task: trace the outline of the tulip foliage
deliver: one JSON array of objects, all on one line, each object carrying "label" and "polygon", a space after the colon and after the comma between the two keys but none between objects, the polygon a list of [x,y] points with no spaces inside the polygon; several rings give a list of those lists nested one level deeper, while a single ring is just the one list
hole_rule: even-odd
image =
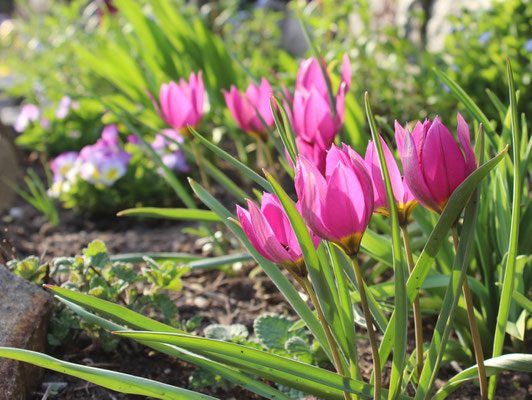
[{"label": "tulip foliage", "polygon": [[[118,305],[63,288],[48,287],[67,307],[96,325],[160,351],[198,365],[267,399],[290,399],[282,387],[328,399],[376,398],[409,399],[444,398],[464,382],[479,379],[482,398],[494,397],[497,374],[508,369],[532,373],[532,355],[518,353],[502,354],[506,332],[516,339],[524,330],[521,323],[532,310],[524,288],[530,287],[523,273],[527,258],[519,254],[530,245],[519,241],[521,197],[526,190],[522,183],[531,146],[525,126],[519,131],[511,68],[508,62],[510,108],[500,133],[456,83],[442,76],[480,125],[457,114],[457,135],[453,135],[439,118],[411,123],[395,123],[396,146],[389,146],[379,134],[367,94],[365,100],[370,137],[364,157],[341,141],[346,97],[351,82],[350,59],[345,55],[340,63],[338,88],[332,89],[332,71],[318,54],[301,63],[293,94],[283,86],[275,88],[265,79],[250,84],[243,95],[235,86],[223,92],[228,109],[240,128],[261,142],[276,141],[285,145],[277,155],[286,172],[281,180],[276,177],[273,157],[266,165],[265,178],[193,129],[203,117],[203,73],[191,74],[189,81],[163,83],[153,104],[162,121],[172,129],[159,133],[151,147],[137,130],[137,118],[118,106],[109,107],[160,165],[162,172],[190,210],[129,210],[124,214],[166,217],[201,215],[202,222],[224,224],[224,232],[233,234],[282,293],[299,318],[292,329],[306,327],[335,370],[237,344],[195,336],[150,319]],[[71,364],[26,351],[0,348],[0,355],[69,373],[116,390],[164,399],[191,399],[211,397],[123,374]],[[180,168],[176,152],[160,150],[169,142],[191,156],[210,150],[256,186],[252,195],[233,183],[200,156],[191,161],[229,190],[239,204],[227,208],[217,199],[202,173],[202,184],[189,179],[193,192],[212,212],[196,210],[196,200],[187,195],[170,170]],[[67,165],[78,163],[81,175],[107,184],[121,174],[120,165],[129,161],[110,132],[82,154],[65,154],[53,162],[58,182],[67,182]],[[468,367],[434,391],[440,365],[451,360],[463,362]],[[499,248],[488,254],[490,239],[482,229],[495,226],[491,214],[508,221],[509,233],[494,233]],[[360,363],[363,344],[369,343],[373,362],[372,377],[363,375]],[[423,315],[432,315],[437,322],[427,337]],[[409,326],[415,330],[415,349],[406,346]],[[391,279],[376,283],[374,277],[386,270]],[[386,380],[382,370],[391,359],[391,372]],[[511,202],[506,196],[508,185],[514,189]],[[512,157],[508,157],[508,143],[512,143]]]}]

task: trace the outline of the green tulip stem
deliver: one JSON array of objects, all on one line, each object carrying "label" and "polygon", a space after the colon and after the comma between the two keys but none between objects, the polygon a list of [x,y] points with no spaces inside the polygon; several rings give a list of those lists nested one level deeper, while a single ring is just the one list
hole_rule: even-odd
[{"label": "green tulip stem", "polygon": [[[416,347],[416,361],[418,378],[420,377],[423,369],[423,332],[421,310],[419,296],[416,295],[413,304],[414,323]],[[414,267],[411,245],[406,225],[400,225],[401,230],[405,247],[409,272],[411,274]]]},{"label": "green tulip stem", "polygon": [[195,163],[196,163],[199,169],[202,184],[209,193],[213,194],[211,186],[203,164],[203,159],[196,142],[199,139],[193,138],[190,142],[192,151],[195,159]]},{"label": "green tulip stem", "polygon": [[[323,327],[333,356],[335,367],[339,375],[345,376],[345,373],[343,367],[337,348],[335,341],[333,337],[318,299],[311,283],[307,276],[299,279],[300,283],[303,287],[309,296],[317,312],[319,320]],[[351,400],[351,396],[349,392],[344,391],[344,396],[345,400]]]},{"label": "green tulip stem", "polygon": [[[463,291],[470,327],[478,369],[478,373],[480,386],[481,400],[488,400],[488,392],[486,372],[484,362],[484,358],[481,341],[476,321],[471,293],[469,286],[467,276],[463,284]],[[455,251],[458,251],[458,246],[459,238],[456,224],[454,224],[452,228],[452,234]]]},{"label": "green tulip stem", "polygon": [[374,399],[381,399],[382,375],[380,363],[379,350],[374,328],[373,319],[369,307],[363,278],[356,255],[352,257],[352,263],[356,278],[363,310],[365,316],[367,329],[368,331],[370,343],[372,351],[374,380]]}]

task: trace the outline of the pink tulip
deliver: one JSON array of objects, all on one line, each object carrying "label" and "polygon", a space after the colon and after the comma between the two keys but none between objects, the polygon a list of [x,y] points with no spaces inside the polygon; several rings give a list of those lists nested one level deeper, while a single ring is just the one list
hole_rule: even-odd
[{"label": "pink tulip", "polygon": [[[280,203],[279,199],[274,195],[269,193],[264,193],[260,210],[252,201],[248,200],[248,211],[237,205],[237,215],[245,234],[257,251],[263,256],[269,260],[285,267],[292,273],[296,273],[299,277],[306,275],[306,269],[303,259],[302,252],[294,232],[290,224],[288,217]],[[315,247],[319,245],[320,239],[311,234],[312,239]]]},{"label": "pink tulip", "polygon": [[[380,138],[392,187],[393,192],[399,216],[400,224],[405,225],[408,221],[408,217],[417,204],[416,200],[405,180],[402,176],[396,161],[385,141]],[[366,152],[365,159],[366,166],[373,183],[374,201],[375,211],[385,215],[389,215],[389,210],[386,193],[386,190],[380,166],[378,153],[373,141],[369,141]]]},{"label": "pink tulip", "polygon": [[181,78],[178,84],[173,81],[167,84],[162,84],[160,90],[159,96],[160,106],[150,94],[149,95],[159,116],[171,127],[179,131],[185,135],[189,136],[186,126],[197,126],[201,121],[203,114],[204,92],[204,85],[202,79],[202,71],[199,71],[197,75],[191,73],[188,82]]},{"label": "pink tulip", "polygon": [[357,254],[361,239],[369,223],[374,207],[372,182],[364,165],[364,160],[351,148],[346,145],[341,149],[333,145],[327,154],[325,178],[312,162],[303,156],[299,156],[296,167],[295,188],[301,205],[303,218],[315,234],[340,246],[348,255],[353,256]]},{"label": "pink tulip", "polygon": [[344,121],[345,105],[345,97],[351,83],[351,73],[349,59],[346,53],[343,58],[341,70],[341,82],[335,98],[335,111],[332,110],[326,84],[331,82],[328,73],[324,76],[316,59],[311,58],[303,61],[298,72],[296,80],[296,87],[293,102],[293,111],[291,117],[296,134],[309,143],[318,143],[325,148],[329,148],[337,133],[341,130]]},{"label": "pink tulip", "polygon": [[265,78],[261,78],[260,88],[253,83],[249,85],[245,93],[241,95],[238,91],[236,87],[232,85],[229,92],[224,90],[223,92],[227,106],[240,128],[249,134],[265,141],[268,137],[266,128],[257,114],[258,113],[265,123],[270,127],[274,125],[274,120],[270,106],[270,98],[273,93],[271,86]]},{"label": "pink tulip", "polygon": [[476,168],[476,161],[470,140],[469,127],[459,112],[457,116],[458,126],[458,135],[461,145],[460,147],[447,128],[441,122],[437,116],[432,123],[427,120],[422,124],[418,122],[411,135],[396,123],[396,138],[403,162],[405,178],[412,192],[418,201],[425,207],[437,213],[441,214],[449,198],[454,191]]}]

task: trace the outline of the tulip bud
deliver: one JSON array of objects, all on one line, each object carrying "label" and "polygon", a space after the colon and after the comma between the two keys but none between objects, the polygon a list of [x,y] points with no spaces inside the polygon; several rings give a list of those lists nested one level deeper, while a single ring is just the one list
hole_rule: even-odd
[{"label": "tulip bud", "polygon": [[248,87],[245,94],[241,95],[238,91],[235,86],[231,86],[229,93],[224,90],[223,92],[227,106],[240,128],[249,134],[261,140],[266,141],[268,137],[266,128],[257,114],[258,113],[266,125],[270,127],[274,126],[274,120],[270,106],[270,98],[273,93],[271,86],[265,78],[261,78],[260,88],[252,83]]},{"label": "tulip bud", "polygon": [[476,161],[471,144],[468,125],[458,112],[457,118],[458,122],[458,136],[461,144],[461,148],[449,131],[441,122],[438,116],[433,122],[427,121],[423,124],[418,122],[412,134],[396,127],[396,136],[403,163],[406,182],[416,198],[422,205],[438,214],[441,214],[454,190],[476,169]]},{"label": "tulip bud", "polygon": [[189,138],[190,134],[186,128],[188,125],[195,126],[199,124],[203,115],[204,91],[204,85],[202,79],[202,70],[197,74],[191,73],[188,82],[181,78],[179,84],[172,81],[170,83],[161,85],[159,96],[159,105],[155,100],[152,95],[148,93],[159,116],[171,127]]},{"label": "tulip bud", "polygon": [[327,155],[325,177],[319,172],[315,165],[303,156],[299,156],[296,168],[295,185],[299,200],[301,204],[303,218],[315,234],[338,245],[351,257],[355,256],[358,252],[362,237],[369,223],[374,208],[372,183],[362,159],[355,151],[346,145],[341,149],[333,145]]},{"label": "tulip bud", "polygon": [[[267,259],[275,263],[284,266],[292,274],[297,278],[304,278],[307,274],[307,270],[298,241],[288,218],[279,200],[275,195],[266,192],[262,197],[261,210],[252,201],[248,200],[248,211],[237,205],[237,215],[245,234],[251,243],[258,252]],[[311,234],[312,239],[315,247],[319,245],[320,240]]]}]

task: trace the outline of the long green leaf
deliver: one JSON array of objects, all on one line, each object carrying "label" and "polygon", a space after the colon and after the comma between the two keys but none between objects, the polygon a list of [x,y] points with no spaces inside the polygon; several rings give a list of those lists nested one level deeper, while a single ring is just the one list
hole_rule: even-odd
[{"label": "long green leaf", "polygon": [[166,400],[185,400],[216,399],[213,397],[166,384],[127,374],[67,362],[33,351],[22,349],[0,347],[0,357],[3,357],[25,362],[59,372],[80,378],[107,388],[124,393],[131,394],[149,396]]},{"label": "long green leaf", "polygon": [[182,347],[195,351],[224,355],[258,364],[268,368],[281,371],[313,382],[333,388],[363,395],[367,397],[371,396],[372,388],[369,384],[341,376],[335,373],[321,368],[238,344],[211,339],[175,334],[143,332],[122,332],[116,332],[117,336],[133,338],[143,340],[147,340],[176,345]]},{"label": "long green leaf", "polygon": [[[503,372],[510,371],[514,371],[532,373],[532,355],[515,353],[516,354],[509,354],[485,360],[486,372],[488,376],[495,376]],[[478,378],[478,367],[475,365],[461,372],[450,379],[445,385],[440,388],[432,400],[442,400],[457,389],[464,383]]]},{"label": "long green leaf", "polygon": [[389,399],[396,398],[401,388],[401,384],[406,356],[407,333],[408,327],[408,301],[406,297],[406,287],[405,280],[407,275],[403,260],[398,216],[395,199],[388,170],[386,163],[381,141],[371,109],[368,92],[365,92],[365,99],[366,112],[374,144],[379,154],[379,162],[383,179],[385,183],[392,235],[393,266],[394,272],[394,291],[395,305],[394,310],[397,320],[394,332],[394,353],[390,383]]},{"label": "long green leaf", "polygon": [[134,216],[158,218],[169,219],[186,220],[210,222],[221,222],[220,218],[214,213],[211,211],[198,209],[180,208],[167,208],[145,207],[136,208],[123,210],[117,213],[117,216]]},{"label": "long green leaf", "polygon": [[[214,373],[218,374],[233,383],[272,400],[277,399],[290,400],[290,398],[266,384],[256,380],[237,370],[213,361],[201,356],[175,346],[161,344],[156,342],[140,341],[138,342],[152,348],[158,351],[210,370]],[[77,305],[57,296],[60,301],[85,320],[101,327],[109,332],[125,330],[124,327],[89,312],[82,307]]]},{"label": "long green leaf", "polygon": [[120,305],[91,296],[86,294],[55,286],[47,285],[43,286],[54,294],[71,302],[98,313],[122,325],[129,326],[136,329],[143,329],[162,332],[186,333],[178,329],[146,317],[138,313]]},{"label": "long green leaf", "polygon": [[[515,279],[515,273],[518,245],[521,198],[521,167],[520,155],[521,157],[517,112],[517,107],[512,68],[509,58],[507,60],[507,70],[510,101],[513,156],[513,188],[512,213],[510,231],[510,239],[509,243],[501,295],[493,348],[493,358],[499,357],[502,353],[506,329]],[[489,398],[492,399],[494,395],[496,387],[496,377],[491,377],[489,384]]]},{"label": "long green leaf", "polygon": [[111,255],[110,257],[111,261],[116,262],[123,262],[136,263],[143,262],[144,258],[143,257],[147,256],[152,259],[156,261],[164,261],[166,260],[178,262],[185,262],[197,260],[201,258],[199,255],[179,252],[159,252],[153,253],[150,252],[146,253],[126,253]]},{"label": "long green leaf", "polygon": [[[450,228],[457,219],[475,189],[481,181],[504,157],[509,149],[507,145],[501,152],[475,170],[452,194],[444,210],[425,245],[406,284],[407,294],[410,306],[429,272],[431,266],[441,246],[446,239]],[[391,317],[379,351],[382,361],[386,360],[393,346],[393,333],[395,326],[395,311]]]}]

